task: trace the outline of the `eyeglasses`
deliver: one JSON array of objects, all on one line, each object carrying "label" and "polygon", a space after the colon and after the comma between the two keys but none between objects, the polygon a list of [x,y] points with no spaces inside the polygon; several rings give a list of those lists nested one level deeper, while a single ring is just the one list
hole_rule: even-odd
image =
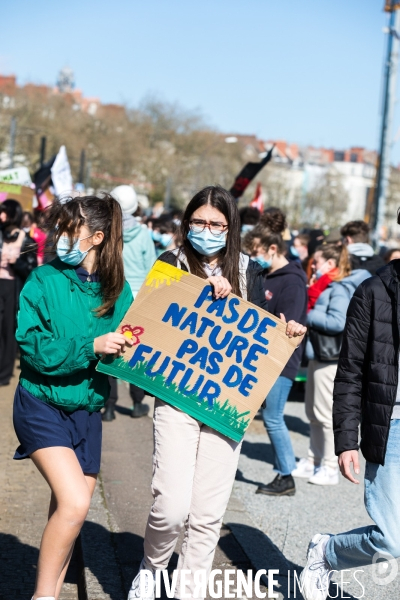
[{"label": "eyeglasses", "polygon": [[206,221],[197,219],[193,219],[189,224],[190,229],[195,233],[199,233],[203,232],[206,227],[208,228],[211,234],[215,236],[219,236],[226,232],[229,226],[219,222],[213,222],[207,223]]}]

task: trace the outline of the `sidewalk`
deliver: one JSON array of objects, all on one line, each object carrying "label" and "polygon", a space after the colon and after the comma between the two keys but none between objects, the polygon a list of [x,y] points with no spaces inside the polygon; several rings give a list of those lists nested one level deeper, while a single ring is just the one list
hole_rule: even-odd
[{"label": "sidewalk", "polygon": [[[257,416],[245,437],[236,480],[224,522],[221,539],[212,568],[265,569],[279,569],[278,597],[283,600],[302,597],[297,587],[296,596],[293,591],[295,571],[299,574],[306,561],[306,552],[309,541],[316,532],[340,532],[371,523],[363,505],[363,477],[358,487],[341,478],[339,486],[325,487],[313,486],[302,480],[297,480],[297,494],[293,497],[271,498],[254,494],[258,484],[269,482],[273,477],[271,447],[261,419]],[[152,440],[151,419],[132,420],[129,415],[130,401],[125,383],[119,382],[120,397],[117,418],[114,422],[104,424],[103,433],[102,485],[83,531],[83,544],[87,579],[94,587],[89,600],[123,600],[141,560],[144,530],[151,501],[150,488]],[[354,571],[345,571],[341,585],[341,575],[334,577],[330,590],[331,597],[392,600],[399,595],[399,577],[388,586],[380,586],[372,580],[372,567],[367,567],[354,578]],[[287,403],[287,420],[297,458],[306,456],[309,438],[309,430],[303,402],[292,402]],[[111,550],[109,555],[104,555],[100,564],[93,558],[97,549],[107,547]],[[112,585],[120,576],[119,590]],[[175,553],[170,566],[174,568],[177,557]],[[110,577],[110,564],[114,564],[114,575]],[[100,512],[102,520],[99,528]]]},{"label": "sidewalk", "polygon": [[[12,424],[12,407],[15,388],[19,371],[17,370],[10,386],[0,388],[0,409],[2,417],[0,421],[0,588],[0,600],[30,600],[33,593],[36,573],[36,568],[41,536],[47,520],[47,513],[50,497],[49,487],[30,460],[13,461],[12,458],[18,443]],[[60,600],[78,600],[78,564],[75,557],[68,573]]]},{"label": "sidewalk", "polygon": [[[150,418],[132,419],[130,415],[131,400],[125,383],[119,382],[119,398],[116,420],[103,426],[103,447],[101,480],[96,492],[88,518],[82,532],[82,539],[86,578],[89,600],[125,600],[132,581],[138,570],[143,554],[143,538],[148,514],[152,500],[150,489],[152,469],[152,422]],[[224,526],[214,562],[214,569],[242,569],[246,572],[253,565],[228,527]],[[180,539],[170,565],[171,572],[176,566],[181,540]]]},{"label": "sidewalk", "polygon": [[[225,517],[220,543],[217,550],[213,569],[279,569],[279,599],[301,598],[300,592],[293,594],[293,578],[295,569],[299,573],[305,562],[308,543],[314,533],[346,531],[370,522],[363,505],[363,485],[355,486],[342,479],[338,486],[326,487],[313,486],[302,480],[297,480],[297,491],[294,497],[271,498],[254,494],[258,484],[268,482],[273,479],[271,448],[261,420],[256,418],[245,437],[234,489]],[[79,600],[126,600],[127,592],[141,560],[144,530],[151,501],[150,489],[152,444],[152,423],[150,418],[131,419],[129,410],[131,403],[125,383],[119,382],[120,397],[116,421],[104,424],[102,471],[89,514],[82,533],[84,571],[81,583]],[[0,405],[3,417],[0,423],[1,446],[0,455],[0,600],[29,600],[33,588],[40,536],[44,526],[49,495],[47,486],[30,461],[11,461],[17,443],[12,426],[11,413],[14,385],[7,388],[0,388]],[[399,576],[389,586],[380,586],[372,579],[372,566],[356,574],[364,588],[355,580],[350,570],[343,574],[344,585],[331,585],[331,597],[391,600],[399,596]],[[308,427],[302,402],[289,402],[287,406],[287,420],[297,458],[305,456],[308,445]],[[81,566],[77,559],[70,572],[60,600],[78,600],[78,579]],[[176,564],[180,541],[170,565],[171,570]],[[291,594],[287,593],[290,572]],[[334,579],[340,583],[340,575]]]}]

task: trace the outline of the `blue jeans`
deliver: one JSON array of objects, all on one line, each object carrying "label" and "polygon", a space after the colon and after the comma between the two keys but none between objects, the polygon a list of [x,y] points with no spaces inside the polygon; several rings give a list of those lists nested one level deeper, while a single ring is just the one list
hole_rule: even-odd
[{"label": "blue jeans", "polygon": [[291,379],[280,375],[266,398],[266,408],[264,408],[262,414],[265,426],[269,436],[274,454],[274,470],[283,475],[289,475],[297,467],[288,429],[284,420],[284,408],[293,383]]},{"label": "blue jeans", "polygon": [[[390,430],[384,466],[378,464],[367,462],[365,472],[365,487],[364,500],[366,509],[375,525],[360,528],[344,533],[336,535],[330,539],[326,547],[326,558],[332,569],[341,570],[371,564],[373,556],[378,552],[382,554],[389,554],[395,558],[400,558],[400,420],[392,420]],[[348,511],[355,510],[354,506],[349,506]]]}]

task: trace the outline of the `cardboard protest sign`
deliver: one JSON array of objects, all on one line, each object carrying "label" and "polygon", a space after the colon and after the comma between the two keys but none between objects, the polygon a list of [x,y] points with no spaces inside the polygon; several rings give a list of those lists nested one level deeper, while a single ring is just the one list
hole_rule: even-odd
[{"label": "cardboard protest sign", "polygon": [[223,299],[213,300],[211,285],[204,280],[158,260],[150,272],[138,295],[117,330],[136,342],[119,358],[107,357],[97,365],[99,371],[125,380],[138,386],[236,441],[240,441],[251,421],[297,345],[298,340],[285,336],[286,325],[274,316],[233,294]]},{"label": "cardboard protest sign", "polygon": [[32,211],[33,205],[34,191],[28,187],[24,186],[7,183],[0,182],[0,203],[8,199],[13,199],[19,201],[24,211]]},{"label": "cardboard protest sign", "polygon": [[15,168],[5,169],[0,171],[0,181],[6,183],[23,186],[30,187],[32,184],[31,176],[27,167],[19,167]]}]

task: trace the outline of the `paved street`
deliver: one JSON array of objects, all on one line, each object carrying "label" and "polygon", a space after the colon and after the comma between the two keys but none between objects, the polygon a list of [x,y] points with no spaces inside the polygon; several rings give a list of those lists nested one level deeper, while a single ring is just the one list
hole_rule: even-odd
[{"label": "paved street", "polygon": [[[363,505],[363,485],[355,486],[343,480],[338,485],[329,488],[313,486],[304,481],[297,481],[297,492],[294,497],[268,498],[254,493],[258,484],[272,480],[271,449],[261,420],[256,418],[245,438],[238,472],[215,560],[214,569],[279,569],[279,598],[301,598],[301,594],[293,592],[294,571],[304,565],[308,541],[314,533],[343,531],[370,523]],[[126,385],[121,381],[117,420],[104,424],[102,473],[82,535],[85,593],[82,584],[80,600],[123,600],[141,560],[144,529],[151,500],[150,488],[152,440],[152,424],[149,418],[134,420],[129,415],[130,401]],[[0,451],[0,553],[2,564],[0,571],[0,598],[6,600],[29,600],[33,585],[40,537],[46,518],[48,488],[29,461],[11,461],[16,444],[11,418],[13,387],[1,388],[0,401],[3,418],[0,424],[2,444]],[[354,577],[354,572],[346,572],[343,578],[346,583],[337,590],[332,584],[331,595],[351,598],[362,597],[367,600],[392,599],[399,596],[398,578],[388,586],[378,586],[372,579],[372,567],[368,567]],[[287,419],[297,457],[305,456],[308,444],[308,428],[302,402],[290,401],[287,406]],[[70,571],[60,600],[78,600],[79,554]],[[175,567],[177,556],[176,552],[170,566]],[[289,596],[289,572],[291,591]]]},{"label": "paved street", "polygon": [[[30,600],[34,587],[39,546],[42,532],[45,526],[50,495],[48,486],[29,460],[13,461],[12,457],[18,444],[12,424],[12,404],[17,377],[14,377],[10,386],[0,388],[0,437],[1,441],[0,452],[0,600]],[[77,586],[78,566],[75,558],[68,573],[60,600],[78,600],[78,590]],[[15,375],[19,376],[19,371],[15,370]]]}]

